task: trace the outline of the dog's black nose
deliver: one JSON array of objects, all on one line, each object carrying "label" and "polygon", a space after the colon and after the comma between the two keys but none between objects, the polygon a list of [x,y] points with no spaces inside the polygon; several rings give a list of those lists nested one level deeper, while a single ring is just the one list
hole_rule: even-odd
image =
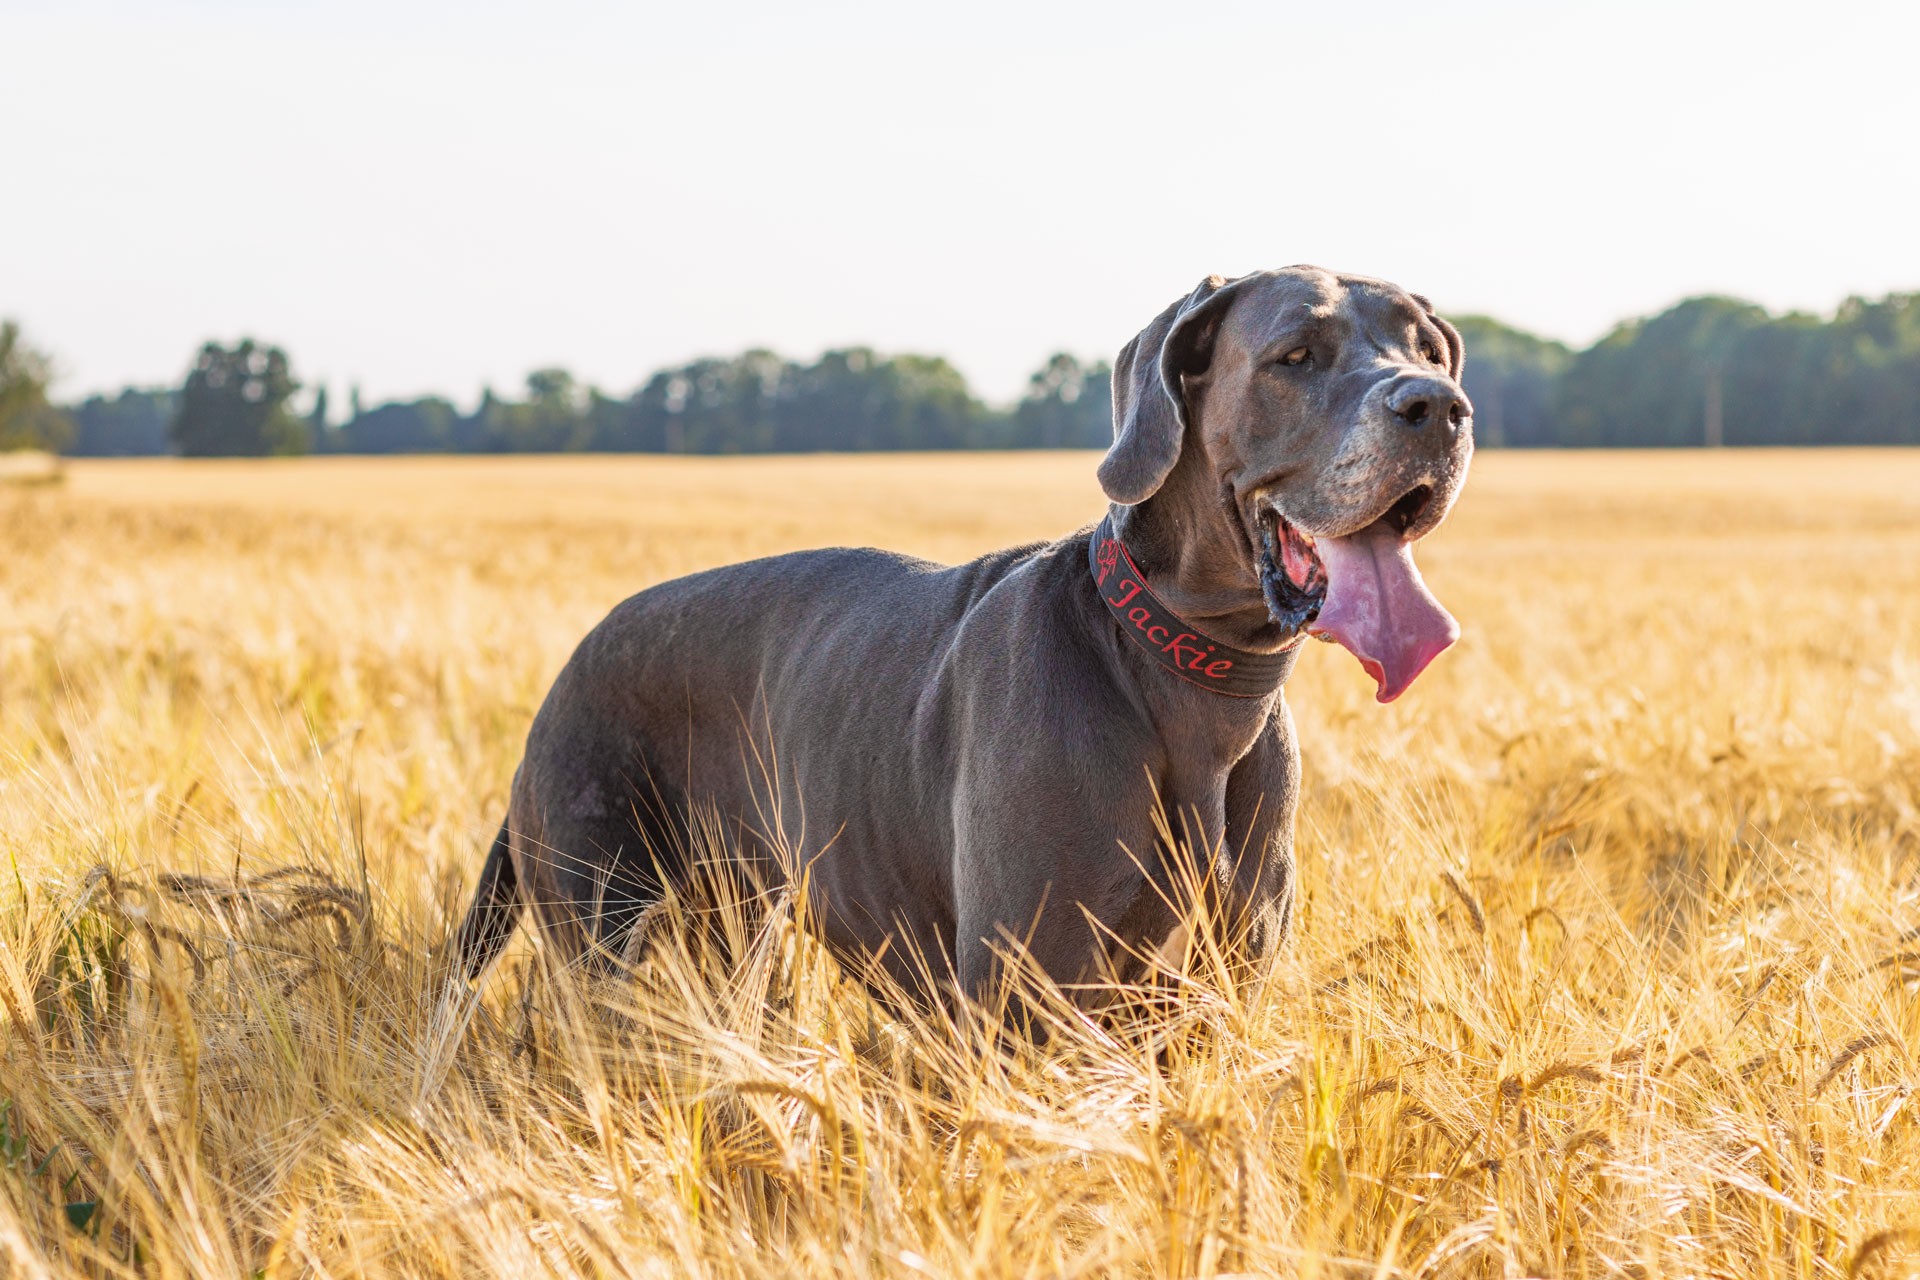
[{"label": "dog's black nose", "polygon": [[1432,423],[1444,421],[1449,427],[1458,427],[1473,411],[1463,392],[1448,381],[1434,377],[1414,376],[1400,379],[1389,392],[1386,402],[1388,410],[1409,427],[1422,428]]}]

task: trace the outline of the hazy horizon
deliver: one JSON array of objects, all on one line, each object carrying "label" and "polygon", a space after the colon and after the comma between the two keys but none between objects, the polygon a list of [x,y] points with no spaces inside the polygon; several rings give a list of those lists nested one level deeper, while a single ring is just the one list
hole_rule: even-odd
[{"label": "hazy horizon", "polygon": [[1919,184],[1902,63],[1920,17],[1894,5],[1836,6],[1813,22],[1781,5],[1613,6],[1603,16],[1480,3],[1445,16],[1400,3],[1296,17],[1262,6],[1224,6],[1171,25],[1144,6],[975,6],[958,15],[841,3],[803,13],[759,2],[603,14],[590,6],[310,5],[26,3],[0,21],[13,57],[0,103],[18,121],[16,171],[31,183],[0,206],[0,310],[57,360],[63,401],[129,384],[176,384],[201,341],[251,336],[284,346],[304,382],[378,399],[436,392],[470,405],[485,385],[513,393],[531,368],[555,364],[616,393],[669,363],[761,345],[799,358],[845,344],[949,356],[989,401],[1009,401],[1051,351],[1104,358],[1199,278],[1303,261],[1398,280],[1452,313],[1481,313],[1575,345],[1694,293],[1728,293],[1771,307],[1829,313],[1845,296],[1920,288]]}]

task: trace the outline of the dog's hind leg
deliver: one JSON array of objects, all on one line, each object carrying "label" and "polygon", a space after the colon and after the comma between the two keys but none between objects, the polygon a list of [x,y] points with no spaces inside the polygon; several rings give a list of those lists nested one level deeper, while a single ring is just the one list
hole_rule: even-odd
[{"label": "dog's hind leg", "polygon": [[617,967],[634,923],[664,895],[666,885],[684,880],[688,839],[685,806],[673,789],[661,787],[633,750],[613,751],[583,737],[567,740],[536,756],[533,747],[516,778],[510,821],[520,898],[531,908],[536,926],[557,958],[605,972]]},{"label": "dog's hind leg", "polygon": [[524,905],[511,852],[508,825],[503,823],[493,842],[482,872],[475,896],[455,936],[453,952],[468,981],[477,978],[497,957],[515,928]]}]

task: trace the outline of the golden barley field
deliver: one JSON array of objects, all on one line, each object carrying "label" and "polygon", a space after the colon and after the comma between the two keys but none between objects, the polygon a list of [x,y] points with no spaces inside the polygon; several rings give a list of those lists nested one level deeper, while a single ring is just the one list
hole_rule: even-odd
[{"label": "golden barley field", "polygon": [[776,908],[690,901],[635,972],[610,981],[558,972],[524,935],[474,998],[447,984],[435,952],[465,903],[533,710],[575,641],[620,597],[701,566],[807,545],[872,542],[947,560],[1076,528],[1099,512],[1090,455],[76,462],[59,482],[0,488],[0,1277],[1885,1276],[1920,1267],[1920,452],[1838,452],[1482,455],[1455,517],[1423,547],[1422,566],[1466,634],[1399,704],[1380,708],[1352,659],[1315,646],[1288,687],[1305,755],[1297,935],[1263,982],[1240,984],[1201,957],[1124,1015],[1090,1022],[1061,1009],[1045,1047],[999,1042],[972,1023],[878,1006]]}]

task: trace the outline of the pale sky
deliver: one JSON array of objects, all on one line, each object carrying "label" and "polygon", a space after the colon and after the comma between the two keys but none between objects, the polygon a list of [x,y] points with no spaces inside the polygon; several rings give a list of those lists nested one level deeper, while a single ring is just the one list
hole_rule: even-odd
[{"label": "pale sky", "polygon": [[516,395],[529,368],[556,363],[619,395],[664,364],[761,345],[802,358],[847,343],[949,355],[989,400],[1011,399],[1050,351],[1107,356],[1200,277],[1303,262],[1394,279],[1454,313],[1480,311],[1577,344],[1694,292],[1727,292],[1769,305],[1827,311],[1848,294],[1920,289],[1920,4],[1234,4],[977,2],[938,6],[757,0],[620,6],[367,0],[198,3],[0,0],[0,110],[8,138],[0,198],[0,309],[57,359],[63,399],[128,383],[177,383],[200,341],[251,335],[286,347],[301,378],[378,397],[440,391],[468,405],[485,383]]}]

